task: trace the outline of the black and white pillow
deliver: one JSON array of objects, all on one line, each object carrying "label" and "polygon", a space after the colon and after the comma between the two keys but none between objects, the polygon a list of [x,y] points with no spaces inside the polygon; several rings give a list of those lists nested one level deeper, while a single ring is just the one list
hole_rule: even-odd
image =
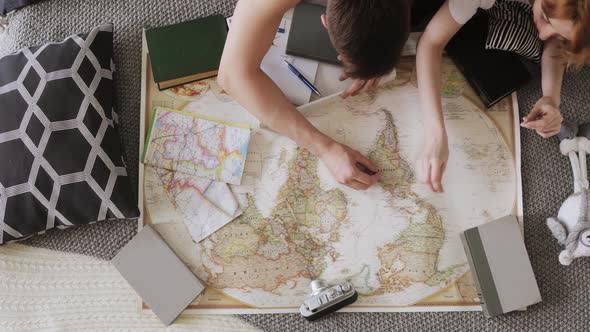
[{"label": "black and white pillow", "polygon": [[23,49],[16,53],[0,58],[0,244],[25,238],[54,227],[62,227],[120,218],[137,218],[139,214],[123,160],[118,131],[116,126],[117,116],[113,109],[113,25],[102,25],[85,34],[74,35],[61,42]]},{"label": "black and white pillow", "polygon": [[492,8],[488,10],[489,18],[489,29],[486,44],[486,49],[500,50],[514,52],[533,61],[538,62],[540,61],[543,49],[543,44],[539,37],[539,35],[534,23],[532,8],[530,4],[518,1],[504,0],[498,0]]},{"label": "black and white pillow", "polygon": [[33,4],[39,1],[40,0],[0,0],[0,16],[5,15],[13,11]]}]

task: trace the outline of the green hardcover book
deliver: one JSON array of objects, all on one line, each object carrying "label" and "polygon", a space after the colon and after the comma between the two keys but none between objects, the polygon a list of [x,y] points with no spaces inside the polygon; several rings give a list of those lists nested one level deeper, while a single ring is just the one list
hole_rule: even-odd
[{"label": "green hardcover book", "polygon": [[541,296],[526,249],[519,223],[515,216],[507,216],[467,230],[460,235],[476,286],[481,296],[483,313],[487,317],[492,317],[516,310],[520,310],[541,301]]},{"label": "green hardcover book", "polygon": [[145,32],[154,79],[160,90],[216,76],[218,71],[222,54],[228,31],[225,19],[221,14],[207,17],[172,25],[150,29]]}]

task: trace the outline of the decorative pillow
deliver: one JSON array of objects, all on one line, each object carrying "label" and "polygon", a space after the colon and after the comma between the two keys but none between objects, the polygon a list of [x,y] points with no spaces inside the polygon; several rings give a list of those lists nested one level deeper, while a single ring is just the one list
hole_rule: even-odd
[{"label": "decorative pillow", "polygon": [[541,58],[543,48],[543,44],[539,37],[533,18],[532,5],[518,1],[504,0],[500,0],[488,11],[489,15],[489,30],[486,42],[486,49],[493,49],[514,52],[535,62],[539,62]]},{"label": "decorative pillow", "polygon": [[90,33],[71,36],[62,42],[27,48],[0,59],[0,244],[25,238],[54,227],[62,227],[120,218],[137,218],[139,214],[123,160],[116,123],[117,116],[113,109],[113,25],[104,25],[94,28]]},{"label": "decorative pillow", "polygon": [[0,15],[4,15],[13,11],[33,4],[39,0],[0,0]]}]

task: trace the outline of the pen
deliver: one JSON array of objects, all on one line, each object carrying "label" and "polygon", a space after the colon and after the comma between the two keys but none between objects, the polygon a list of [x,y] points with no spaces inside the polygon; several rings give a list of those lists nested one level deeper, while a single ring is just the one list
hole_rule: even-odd
[{"label": "pen", "polygon": [[285,60],[284,61],[287,65],[290,71],[294,74],[310,89],[316,94],[321,97],[321,95],[317,88],[313,86],[313,84],[306,79],[295,67]]}]

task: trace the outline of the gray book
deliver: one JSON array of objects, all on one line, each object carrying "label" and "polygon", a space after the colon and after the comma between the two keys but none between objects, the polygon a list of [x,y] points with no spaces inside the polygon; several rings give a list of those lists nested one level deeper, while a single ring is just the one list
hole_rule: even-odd
[{"label": "gray book", "polygon": [[491,317],[517,310],[524,309],[528,306],[541,301],[541,296],[527,252],[522,234],[517,219],[513,216],[508,216],[467,230],[460,236],[463,244],[475,282],[482,299],[482,309],[486,317]]},{"label": "gray book", "polygon": [[176,255],[151,226],[146,226],[110,261],[151,309],[166,326],[170,325],[183,310],[203,291],[205,287]]},{"label": "gray book", "polygon": [[295,7],[294,11],[286,49],[287,54],[335,64],[340,64],[337,58],[339,53],[334,49],[327,30],[323,25],[321,21],[321,15],[325,13],[325,7],[320,5],[309,3],[302,3]]}]

